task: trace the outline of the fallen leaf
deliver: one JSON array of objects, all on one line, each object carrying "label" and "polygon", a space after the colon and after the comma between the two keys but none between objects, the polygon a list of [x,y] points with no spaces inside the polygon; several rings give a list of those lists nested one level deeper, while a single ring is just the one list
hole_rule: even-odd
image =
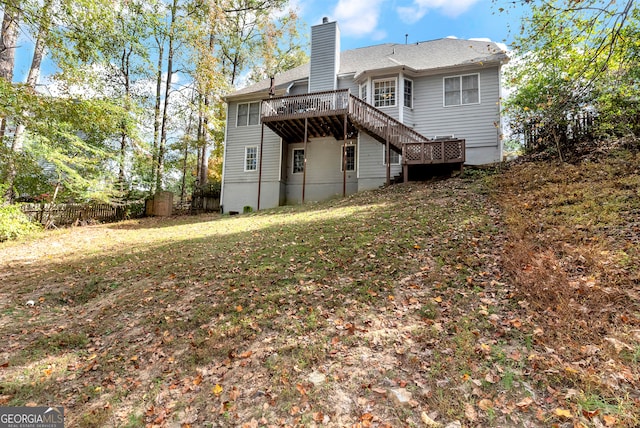
[{"label": "fallen leaf", "polygon": [[592,411],[582,410],[582,413],[586,418],[591,419],[592,419],[599,414],[600,410],[598,409]]},{"label": "fallen leaf", "polygon": [[533,403],[534,402],[532,398],[530,397],[526,397],[516,404],[516,405],[520,410],[524,411],[528,409]]},{"label": "fallen leaf", "polygon": [[609,427],[615,426],[618,422],[618,420],[616,417],[609,415],[604,415],[603,418],[603,420],[606,426]]},{"label": "fallen leaf", "polygon": [[478,402],[478,406],[480,409],[485,411],[492,408],[493,407],[493,403],[491,400],[487,399],[483,399]]},{"label": "fallen leaf", "polygon": [[223,392],[223,388],[221,385],[217,384],[212,388],[212,393],[217,396],[218,396]]},{"label": "fallen leaf", "polygon": [[466,403],[465,406],[465,416],[469,421],[474,422],[477,420],[477,413],[474,407],[471,403]]},{"label": "fallen leaf", "polygon": [[570,418],[572,417],[572,415],[570,411],[566,409],[558,408],[557,407],[554,411],[554,414],[559,417]]},{"label": "fallen leaf", "polygon": [[296,388],[298,391],[302,396],[306,396],[307,393],[303,385],[301,384],[296,384]]},{"label": "fallen leaf", "polygon": [[229,396],[230,400],[234,401],[238,401],[237,400],[241,395],[240,391],[235,387],[234,386],[230,392],[229,391]]},{"label": "fallen leaf", "polygon": [[253,352],[249,350],[250,351],[243,352],[245,353],[240,354],[240,358],[245,359],[249,358],[252,354]]},{"label": "fallen leaf", "polygon": [[441,427],[442,425],[431,418],[425,413],[427,412],[422,412],[421,414],[421,418],[423,422],[426,426],[430,428],[434,428]]}]

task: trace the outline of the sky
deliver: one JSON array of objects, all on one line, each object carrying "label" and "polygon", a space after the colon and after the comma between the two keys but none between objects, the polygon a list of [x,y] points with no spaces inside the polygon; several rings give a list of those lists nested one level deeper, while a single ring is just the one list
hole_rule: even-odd
[{"label": "sky", "polygon": [[[519,17],[514,10],[501,14],[491,0],[290,0],[291,6],[297,9],[301,20],[305,23],[309,34],[310,27],[321,23],[323,17],[328,17],[330,21],[337,21],[341,34],[341,49],[345,50],[385,43],[413,43],[437,39],[451,36],[465,39],[476,38],[489,39],[495,42],[509,44],[519,26]],[[22,49],[17,51],[14,81],[24,81],[29,67],[32,53],[32,40],[24,34],[21,41]],[[43,78],[55,70],[55,66],[46,59],[42,67]],[[507,0],[496,0],[500,3],[507,3]]]},{"label": "sky", "polygon": [[298,8],[301,18],[309,27],[321,23],[323,17],[328,17],[330,21],[337,21],[341,34],[341,49],[345,50],[384,43],[412,43],[437,39],[452,36],[465,39],[476,38],[487,38],[493,41],[509,44],[519,27],[519,18],[514,11],[500,13],[491,0],[295,0],[291,2]]}]

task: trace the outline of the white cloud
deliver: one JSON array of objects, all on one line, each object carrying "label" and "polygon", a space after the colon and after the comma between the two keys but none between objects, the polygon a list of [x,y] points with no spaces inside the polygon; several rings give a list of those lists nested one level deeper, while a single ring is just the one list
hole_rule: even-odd
[{"label": "white cloud", "polygon": [[333,16],[338,22],[342,34],[358,37],[373,34],[378,39],[384,38],[387,33],[383,33],[377,28],[382,6],[384,0],[339,0],[333,12]]},{"label": "white cloud", "polygon": [[396,9],[399,16],[402,21],[409,24],[412,24],[418,21],[431,10],[437,10],[447,16],[454,18],[464,13],[473,5],[480,0],[413,0],[413,4],[409,6],[401,6]]}]

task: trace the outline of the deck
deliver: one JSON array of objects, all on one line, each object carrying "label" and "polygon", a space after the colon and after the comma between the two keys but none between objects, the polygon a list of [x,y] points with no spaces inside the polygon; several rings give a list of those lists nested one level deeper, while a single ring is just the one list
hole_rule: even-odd
[{"label": "deck", "polygon": [[338,90],[266,99],[262,103],[261,116],[262,122],[287,142],[301,142],[311,138],[332,136],[338,140],[353,138],[361,130],[402,155],[403,166],[450,163],[464,164],[465,159],[465,140],[452,138],[434,140],[426,137],[371,105],[354,96],[347,90]]}]

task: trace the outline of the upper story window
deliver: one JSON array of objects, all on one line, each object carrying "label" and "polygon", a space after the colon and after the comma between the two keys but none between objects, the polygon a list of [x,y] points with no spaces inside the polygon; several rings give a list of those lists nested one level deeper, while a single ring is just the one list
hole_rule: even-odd
[{"label": "upper story window", "polygon": [[260,120],[260,102],[242,103],[238,104],[237,119],[237,126],[245,126],[258,125]]},{"label": "upper story window", "polygon": [[375,107],[379,107],[396,106],[396,79],[386,79],[384,80],[377,80],[373,82],[373,99]]},{"label": "upper story window", "polygon": [[411,108],[413,108],[413,81],[408,79],[404,79],[404,107]]},{"label": "upper story window", "polygon": [[245,148],[244,171],[246,172],[253,171],[257,171],[258,161],[258,146],[249,146]]},{"label": "upper story window", "polygon": [[343,169],[346,165],[346,171],[355,171],[356,164],[356,160],[355,151],[356,146],[352,144],[344,146],[343,152],[341,168],[341,172]]},{"label": "upper story window", "polygon": [[368,96],[367,91],[367,83],[364,83],[359,86],[360,95],[360,99],[366,102],[368,102],[367,97]]},{"label": "upper story window", "polygon": [[444,106],[452,106],[470,104],[477,104],[480,102],[479,81],[479,74],[471,74],[469,75],[465,75],[449,77],[444,78]]}]

